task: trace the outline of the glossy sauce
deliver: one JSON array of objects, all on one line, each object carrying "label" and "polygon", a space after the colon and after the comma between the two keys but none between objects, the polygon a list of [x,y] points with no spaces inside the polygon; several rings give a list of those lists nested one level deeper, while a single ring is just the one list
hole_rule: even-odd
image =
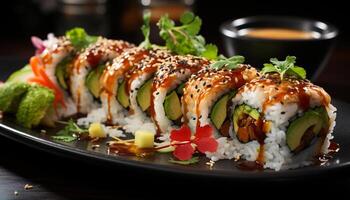
[{"label": "glossy sauce", "polygon": [[312,32],[300,30],[283,28],[255,28],[251,29],[246,29],[244,34],[242,34],[243,36],[255,38],[277,39],[284,39],[288,40],[299,39],[306,40],[315,38],[315,34]]},{"label": "glossy sauce", "polygon": [[316,156],[315,162],[316,164],[321,166],[325,164],[331,159],[333,158],[336,153],[340,150],[340,145],[337,143],[333,141],[330,141],[330,146],[328,148],[329,152],[326,154],[321,155],[317,157]]},{"label": "glossy sauce", "polygon": [[115,154],[123,156],[133,156],[144,157],[154,155],[152,154],[158,150],[155,148],[138,148],[136,145],[132,144],[118,143],[117,143],[110,145],[108,148],[109,153]]},{"label": "glossy sauce", "polygon": [[[161,72],[155,76],[154,82],[152,85],[151,94],[155,94],[154,93],[159,87],[167,88],[171,87],[174,81],[178,80],[177,73],[182,73],[183,75],[186,71],[190,71],[190,75],[198,71],[208,64],[209,64],[209,61],[200,58],[181,56],[174,56],[172,57],[171,58],[170,63],[168,63],[164,66],[163,66],[159,69]],[[156,119],[156,114],[154,106],[154,95],[151,95],[150,108],[150,114],[153,119]],[[158,136],[161,132],[160,127],[157,120],[154,120],[154,124],[156,125],[157,129]]]},{"label": "glossy sauce", "polygon": [[304,111],[310,108],[310,96],[305,91],[310,90],[316,91],[321,99],[321,103],[325,106],[330,103],[330,97],[325,94],[319,87],[314,85],[308,81],[300,80],[286,80],[280,81],[280,79],[273,76],[270,78],[272,79],[260,80],[259,83],[260,84],[267,87],[268,86],[274,85],[274,91],[270,93],[270,98],[263,103],[263,110],[264,112],[267,108],[269,106],[279,102],[283,104],[285,98],[297,97],[296,103],[301,107]]},{"label": "glossy sauce", "polygon": [[[206,76],[209,76],[208,82],[206,83],[206,87],[205,87],[201,90],[197,100],[198,102],[196,105],[196,116],[200,116],[200,109],[199,107],[202,101],[205,100],[210,93],[216,93],[215,89],[220,91],[222,87],[226,88],[230,88],[232,89],[240,87],[246,82],[243,77],[243,72],[246,68],[247,67],[242,67],[238,69],[233,71],[231,70],[222,70],[220,74],[201,73],[198,77],[203,79],[205,75]],[[200,126],[200,121],[197,117],[197,123],[196,121],[197,126]],[[185,107],[187,107],[186,104]]]}]

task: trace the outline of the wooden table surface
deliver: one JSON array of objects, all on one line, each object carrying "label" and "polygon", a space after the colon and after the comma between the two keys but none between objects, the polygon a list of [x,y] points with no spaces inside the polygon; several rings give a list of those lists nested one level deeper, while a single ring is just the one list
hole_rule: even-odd
[{"label": "wooden table surface", "polygon": [[[330,174],[327,178],[308,180],[304,182],[290,182],[286,181],[266,184],[255,182],[239,183],[234,181],[182,176],[135,169],[125,166],[110,168],[96,165],[79,160],[68,159],[36,150],[2,137],[0,137],[0,200],[15,199],[93,199],[140,199],[162,197],[159,193],[166,193],[167,196],[182,197],[185,192],[190,192],[193,196],[200,195],[210,196],[214,190],[225,196],[229,191],[233,195],[235,190],[240,193],[250,192],[246,194],[261,196],[267,189],[272,187],[277,190],[294,188],[299,191],[310,191],[310,186],[316,186],[319,191],[309,193],[320,194],[330,192],[334,195],[345,195],[348,191],[342,189],[350,187],[350,170],[344,171],[340,173]],[[350,98],[348,94],[350,87],[349,77],[350,51],[339,49],[331,56],[329,64],[316,82],[322,86],[334,97],[350,102]],[[23,189],[26,184],[33,185],[32,189],[27,190]],[[291,196],[299,196],[298,192],[289,192]],[[324,192],[321,188],[327,188]]]}]

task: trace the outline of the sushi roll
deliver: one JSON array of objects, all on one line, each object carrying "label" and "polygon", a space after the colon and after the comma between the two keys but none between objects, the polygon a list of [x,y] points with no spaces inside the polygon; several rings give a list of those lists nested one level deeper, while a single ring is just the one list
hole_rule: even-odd
[{"label": "sushi roll", "polygon": [[[65,36],[56,37],[52,34],[48,34],[47,40],[41,40],[40,38],[33,36],[32,38],[32,42],[36,48],[36,52],[35,56],[31,57],[29,64],[23,68],[13,73],[6,82],[9,83],[9,89],[17,90],[17,87],[23,89],[23,85],[17,85],[11,83],[25,83],[27,90],[22,90],[24,94],[21,95],[33,100],[33,102],[40,102],[31,105],[19,106],[25,110],[40,108],[37,112],[40,113],[45,113],[45,115],[37,115],[37,117],[31,121],[29,119],[26,123],[22,122],[26,127],[39,125],[39,123],[48,126],[54,126],[57,120],[74,115],[77,111],[76,106],[70,95],[69,87],[70,83],[68,79],[70,69],[74,62],[75,57],[87,46],[97,41],[97,37],[88,35],[83,28],[75,28],[66,32]],[[53,94],[54,99],[51,106],[49,104],[52,94]],[[26,119],[25,114],[20,119]],[[24,99],[23,97],[22,102],[29,102]],[[18,112],[23,114],[24,112],[20,110]]]},{"label": "sushi roll", "polygon": [[82,114],[86,114],[92,110],[98,107],[98,103],[94,99],[98,99],[100,95],[100,78],[102,73],[106,67],[107,63],[112,61],[116,57],[129,48],[133,47],[133,45],[129,43],[124,41],[112,40],[100,37],[99,37],[96,43],[92,44],[88,47],[76,58],[72,67],[70,70],[70,91],[72,95],[74,101],[77,107],[77,112]]},{"label": "sushi roll", "polygon": [[64,72],[67,67],[72,61],[77,51],[74,47],[71,42],[68,38],[64,36],[60,37],[56,37],[52,34],[49,34],[47,40],[42,41],[36,37],[32,38],[34,44],[39,48],[41,43],[41,47],[37,51],[36,55],[31,58],[29,64],[31,68],[32,76],[26,80],[27,82],[34,83],[47,87],[53,90],[55,95],[54,105],[53,106],[45,117],[46,125],[53,125],[53,121],[57,120],[63,117],[67,117],[72,115],[76,113],[75,105],[68,92],[67,91],[67,85],[66,78]]},{"label": "sushi roll", "polygon": [[[296,71],[276,72],[271,64],[268,72],[240,88],[232,101],[233,109],[233,133],[232,137],[237,139],[241,145],[241,158],[251,161],[255,161],[264,167],[278,170],[285,166],[291,167],[309,164],[315,156],[328,152],[329,141],[332,137],[331,134],[335,125],[336,110],[331,104],[331,99],[327,92],[320,87],[301,77],[295,76]],[[283,66],[287,66],[293,63],[283,64]],[[275,69],[282,69],[282,67],[278,66]],[[278,61],[279,65],[284,61]]]},{"label": "sushi roll", "polygon": [[184,56],[176,55],[178,56],[172,56],[166,59],[164,63],[160,66],[154,77],[151,89],[150,113],[158,134],[166,133],[169,130],[173,129],[172,124],[181,124],[182,113],[180,100],[183,93],[183,87],[186,82],[190,77],[193,74],[197,72],[210,63],[209,61],[203,58],[188,55]]},{"label": "sushi roll", "polygon": [[217,138],[221,136],[229,137],[229,130],[231,126],[231,118],[230,109],[231,101],[238,89],[246,83],[250,81],[258,75],[257,70],[249,65],[239,64],[236,69],[228,69],[224,68],[216,69],[210,66],[207,67],[192,75],[188,82],[184,86],[182,101],[182,108],[184,115],[184,121],[192,130],[194,132],[198,126],[204,126],[209,124],[216,129],[215,133]]},{"label": "sushi roll", "polygon": [[104,111],[105,111],[107,122],[111,124],[116,124],[116,121],[121,118],[119,114],[123,111],[123,107],[128,107],[128,99],[125,94],[125,90],[119,90],[120,88],[124,88],[125,84],[124,79],[127,72],[135,67],[136,65],[149,56],[149,51],[143,48],[135,47],[125,51],[123,54],[122,54],[114,59],[112,63],[107,68],[103,73],[100,81],[101,83],[101,95],[100,97]]}]

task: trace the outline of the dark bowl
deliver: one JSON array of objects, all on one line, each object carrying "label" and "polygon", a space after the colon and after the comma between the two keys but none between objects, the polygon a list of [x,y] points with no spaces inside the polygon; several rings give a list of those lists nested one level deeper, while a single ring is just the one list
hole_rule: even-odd
[{"label": "dark bowl", "polygon": [[[330,54],[336,38],[338,34],[337,28],[327,23],[295,17],[269,16],[255,16],[253,17],[242,18],[223,23],[220,28],[224,41],[224,45],[227,56],[238,55],[242,55],[246,58],[246,62],[258,68],[260,68],[272,58],[284,59],[287,55],[292,55],[297,57],[297,65],[304,67],[307,71],[309,79],[315,79],[322,70]],[[246,30],[252,28],[286,28],[316,33],[319,36],[309,39],[278,39],[258,38],[248,37],[241,34],[242,30]]]}]

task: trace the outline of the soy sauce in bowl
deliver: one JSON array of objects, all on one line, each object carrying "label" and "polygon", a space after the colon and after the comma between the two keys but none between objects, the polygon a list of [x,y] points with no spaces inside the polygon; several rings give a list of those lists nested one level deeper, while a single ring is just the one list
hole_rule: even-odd
[{"label": "soy sauce in bowl", "polygon": [[246,37],[257,38],[275,39],[278,40],[282,39],[285,40],[296,40],[294,39],[306,40],[320,37],[320,34],[316,32],[293,29],[283,28],[278,28],[270,27],[272,28],[266,27],[268,28],[253,28],[241,30],[239,34]]},{"label": "soy sauce in bowl", "polygon": [[246,62],[258,68],[260,68],[272,58],[284,59],[287,55],[296,56],[298,64],[306,69],[308,78],[314,80],[321,71],[327,60],[334,45],[334,41],[338,34],[338,30],[330,24],[319,21],[293,17],[273,16],[254,16],[230,21],[223,23],[220,28],[222,35],[226,52],[226,56],[238,55],[242,55],[246,58]]}]

